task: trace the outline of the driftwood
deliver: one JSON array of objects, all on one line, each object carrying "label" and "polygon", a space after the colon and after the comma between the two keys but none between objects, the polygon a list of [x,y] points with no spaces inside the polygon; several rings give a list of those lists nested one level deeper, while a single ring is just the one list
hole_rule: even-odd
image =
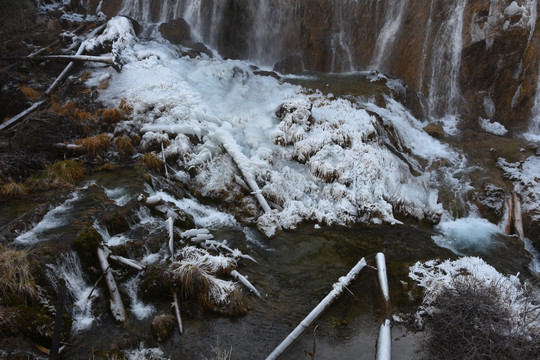
[{"label": "driftwood", "polygon": [[231,274],[232,277],[240,282],[245,286],[258,297],[261,297],[260,293],[257,290],[249,281],[246,277],[242,275],[235,270],[232,270],[230,274]]},{"label": "driftwood", "polygon": [[46,101],[42,100],[35,103],[27,109],[5,122],[1,124],[0,125],[0,131],[1,131],[9,127],[29,114],[33,112],[38,109],[41,105],[45,103],[45,102]]},{"label": "driftwood", "polygon": [[381,288],[381,290],[387,304],[389,301],[389,292],[386,267],[385,258],[385,257],[383,253],[377,253],[376,257],[376,261],[378,272],[378,277]]},{"label": "driftwood", "polygon": [[100,246],[97,250],[97,254],[101,269],[105,276],[106,283],[109,291],[110,297],[110,308],[113,315],[116,320],[120,322],[125,322],[127,318],[125,309],[122,302],[119,291],[110,268],[105,250]]},{"label": "driftwood", "polygon": [[390,320],[387,319],[381,326],[379,332],[377,343],[377,347],[376,360],[391,360],[391,333]]},{"label": "driftwood", "polygon": [[[32,105],[27,109],[12,118],[4,123],[0,125],[0,131],[1,131],[7,128],[36,110],[42,105],[44,104],[46,100],[40,100]],[[67,76],[74,66],[74,62],[72,60],[65,68],[62,72],[49,87],[45,92],[44,95],[49,96],[56,88],[65,78]],[[95,36],[105,28],[106,24],[102,24],[102,25],[94,29],[87,37],[87,40]],[[86,45],[86,41],[83,41],[74,57],[80,56],[84,53]],[[28,59],[35,59],[37,58],[32,56]]]},{"label": "driftwood", "polygon": [[349,272],[345,277],[341,277],[333,286],[332,290],[310,313],[265,360],[271,360],[276,359],[283,354],[288,347],[317,319],[320,314],[326,310],[332,303],[343,291],[348,284],[355,278],[363,267],[366,266],[366,262],[363,257]]},{"label": "driftwood", "polygon": [[513,197],[512,195],[506,198],[506,212],[505,210],[506,220],[505,232],[507,235],[511,235],[512,229],[512,227],[514,223],[514,212]]},{"label": "driftwood", "polygon": [[185,239],[195,237],[200,234],[209,234],[209,230],[207,229],[192,229],[182,232],[181,237]]},{"label": "driftwood", "polygon": [[[255,259],[248,255],[243,254],[243,253],[236,249],[234,250],[229,247],[225,244],[226,241],[221,242],[209,239],[210,240],[205,240],[203,244],[201,244],[204,248],[217,250],[221,249],[225,250],[230,253],[235,257],[237,257],[252,261],[256,263],[258,262]],[[193,240],[197,238],[192,239]]]},{"label": "driftwood", "polygon": [[84,150],[83,146],[75,144],[56,143],[56,144],[51,145],[55,148],[66,150],[77,151],[84,151]]},{"label": "driftwood", "polygon": [[117,261],[118,262],[131,267],[137,270],[141,271],[146,269],[146,265],[145,265],[138,261],[120,256],[114,255],[110,255],[109,257],[113,260]]},{"label": "driftwood", "polygon": [[166,222],[167,227],[169,236],[169,240],[168,245],[171,257],[171,260],[174,261],[174,236],[173,227],[174,223],[172,217],[169,217]]},{"label": "driftwood", "polygon": [[44,55],[46,56],[10,57],[4,57],[0,58],[0,60],[46,60],[75,61],[92,62],[103,63],[112,66],[115,70],[120,71],[121,67],[120,63],[113,57],[106,57],[83,55]]},{"label": "driftwood", "polygon": [[180,310],[177,294],[177,292],[173,289],[171,290],[173,297],[173,304],[177,321],[179,332],[181,335],[183,332],[183,327]]}]

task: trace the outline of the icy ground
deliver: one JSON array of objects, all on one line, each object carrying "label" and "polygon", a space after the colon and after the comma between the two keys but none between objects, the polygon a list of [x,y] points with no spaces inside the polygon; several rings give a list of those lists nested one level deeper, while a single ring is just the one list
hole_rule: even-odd
[{"label": "icy ground", "polygon": [[[201,58],[179,58],[177,50],[161,40],[143,41],[137,39],[125,18],[116,18],[110,21],[106,31],[98,40],[103,43],[116,37],[112,49],[125,63],[120,74],[106,68],[97,68],[87,85],[108,77],[109,87],[100,93],[100,101],[115,107],[124,98],[134,109],[130,120],[118,125],[115,132],[141,134],[144,148],[159,151],[163,143],[163,152],[174,178],[203,195],[228,200],[242,199],[243,206],[266,235],[271,236],[280,228],[289,229],[306,220],[327,224],[344,225],[359,221],[369,223],[397,223],[399,215],[422,219],[439,220],[444,208],[437,202],[436,177],[431,165],[443,159],[458,163],[459,154],[422,131],[423,124],[410,115],[403,106],[388,97],[386,109],[369,102],[360,103],[306,91],[300,87],[282,83],[273,78],[255,75],[251,67],[242,61]],[[249,192],[262,195],[269,205],[258,204]]]}]

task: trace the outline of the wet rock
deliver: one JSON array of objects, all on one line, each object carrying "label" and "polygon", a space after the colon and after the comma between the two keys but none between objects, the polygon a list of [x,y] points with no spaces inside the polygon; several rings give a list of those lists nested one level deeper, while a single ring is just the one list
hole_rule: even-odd
[{"label": "wet rock", "polygon": [[499,223],[501,220],[505,206],[506,193],[505,190],[487,181],[483,186],[482,190],[474,194],[472,199],[478,207],[481,214],[494,223]]},{"label": "wet rock", "polygon": [[191,40],[191,29],[189,24],[183,19],[179,18],[170,21],[166,23],[162,23],[159,27],[159,31],[160,31],[163,37],[172,43],[177,45],[181,44],[185,41]]},{"label": "wet rock", "polygon": [[205,55],[211,58],[213,57],[212,51],[206,47],[203,43],[197,42],[196,43],[189,41],[183,41],[181,46],[185,47],[185,50],[182,50],[182,56],[189,56],[190,58],[194,58],[200,56]]},{"label": "wet rock", "polygon": [[423,130],[431,136],[436,138],[439,139],[444,137],[445,133],[445,132],[443,128],[440,124],[430,123],[423,128]]},{"label": "wet rock", "polygon": [[301,56],[297,55],[291,55],[276,63],[273,68],[273,71],[278,72],[282,74],[296,74],[301,73],[304,69],[304,64]]}]

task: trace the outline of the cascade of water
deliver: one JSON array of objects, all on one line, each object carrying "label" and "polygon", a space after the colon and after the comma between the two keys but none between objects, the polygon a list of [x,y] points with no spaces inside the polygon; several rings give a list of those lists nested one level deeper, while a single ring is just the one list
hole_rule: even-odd
[{"label": "cascade of water", "polygon": [[129,16],[138,20],[151,21],[150,6],[150,1],[142,0],[124,0],[122,8],[119,13],[123,15]]},{"label": "cascade of water", "polygon": [[396,35],[400,29],[403,22],[404,14],[408,4],[408,0],[389,0],[386,4],[384,20],[384,24],[379,32],[375,46],[375,50],[372,57],[371,66],[376,69],[383,71],[386,61],[384,60],[389,57]]},{"label": "cascade of water", "polygon": [[[528,132],[530,136],[540,140],[540,75],[539,76],[536,89],[536,93],[533,107],[531,113],[531,117],[528,128]],[[540,68],[538,73],[540,74]]]},{"label": "cascade of water", "polygon": [[73,334],[90,328],[93,324],[95,320],[93,313],[93,298],[99,296],[99,289],[94,289],[93,293],[93,297],[89,298],[89,296],[92,291],[92,287],[85,282],[82,271],[81,265],[79,259],[75,253],[70,252],[61,256],[56,265],[49,264],[46,274],[49,279],[53,284],[57,284],[59,279],[64,279],[72,304],[72,319],[73,317],[72,330]]},{"label": "cascade of water", "polygon": [[331,72],[346,71],[350,71],[354,70],[354,62],[351,50],[353,48],[351,39],[346,29],[345,19],[343,11],[343,1],[338,1],[337,8],[334,8],[334,20],[337,24],[337,32],[332,34],[331,45],[331,51],[332,55],[331,64]]},{"label": "cascade of water", "polygon": [[440,117],[447,115],[454,115],[458,113],[460,97],[459,74],[461,64],[462,42],[462,35],[464,12],[467,0],[455,0],[457,1],[444,2],[445,11],[448,15],[443,23],[442,22],[433,41],[432,50],[430,54],[431,66],[429,76],[428,92],[427,107],[428,116],[431,118]]}]

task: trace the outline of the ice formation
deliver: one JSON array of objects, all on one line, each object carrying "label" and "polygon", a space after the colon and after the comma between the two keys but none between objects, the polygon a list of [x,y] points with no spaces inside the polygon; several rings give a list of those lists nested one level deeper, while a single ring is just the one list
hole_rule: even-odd
[{"label": "ice formation", "polygon": [[[254,201],[244,200],[243,204],[266,235],[271,236],[280,228],[293,228],[305,220],[328,224],[344,225],[356,222],[397,223],[400,215],[437,221],[444,208],[438,203],[434,172],[428,171],[431,164],[443,158],[452,161],[458,156],[449,148],[422,131],[423,124],[417,120],[400,104],[387,97],[385,109],[372,103],[328,97],[316,92],[307,93],[300,87],[282,83],[273,78],[255,75],[246,62],[203,58],[178,58],[174,49],[163,40],[154,40],[141,45],[132,33],[129,23],[120,17],[111,20],[107,31],[117,34],[118,41],[112,45],[126,63],[120,74],[101,68],[95,79],[110,73],[109,88],[101,92],[100,100],[114,107],[124,98],[134,109],[131,119],[117,125],[116,134],[133,132],[142,134],[143,146],[150,148],[158,144],[164,144],[164,154],[177,181],[181,181],[202,195],[232,200],[246,197],[249,192],[268,201],[269,206],[260,208]],[[195,168],[196,176],[188,175]]]}]

